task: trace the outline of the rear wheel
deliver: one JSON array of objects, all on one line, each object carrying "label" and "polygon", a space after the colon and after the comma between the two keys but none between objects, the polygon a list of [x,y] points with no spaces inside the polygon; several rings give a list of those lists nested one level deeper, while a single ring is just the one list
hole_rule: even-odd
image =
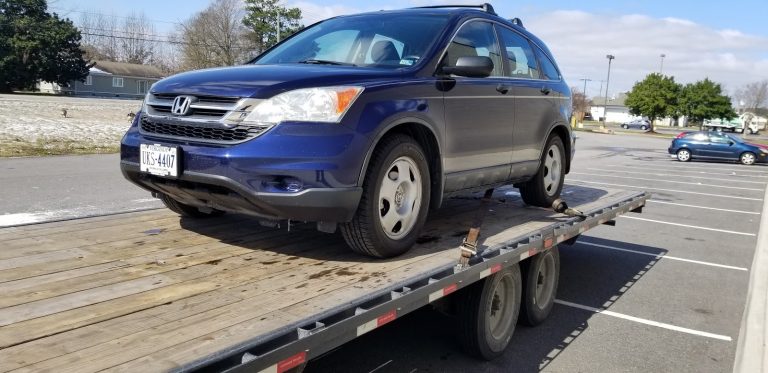
[{"label": "rear wheel", "polygon": [[534,326],[541,324],[549,315],[553,307],[559,281],[559,271],[560,267],[559,252],[557,246],[554,247],[530,258],[521,265],[522,275],[525,280],[522,296],[522,304],[520,320],[527,325]]},{"label": "rear wheel", "polygon": [[691,157],[691,152],[687,149],[681,149],[677,151],[677,159],[682,162],[685,162],[690,161]]},{"label": "rear wheel", "polygon": [[745,165],[751,165],[755,163],[756,159],[756,157],[754,153],[748,152],[746,152],[741,154],[740,159],[740,163],[744,164]]},{"label": "rear wheel", "polygon": [[520,192],[523,200],[526,204],[543,207],[550,207],[555,200],[559,198],[564,182],[565,172],[565,152],[563,142],[559,136],[553,135],[547,141],[538,172],[532,179],[520,185]]},{"label": "rear wheel", "polygon": [[218,216],[224,214],[224,211],[213,209],[208,209],[211,211],[203,211],[197,207],[181,203],[175,200],[169,196],[164,194],[159,194],[158,198],[162,201],[165,206],[172,211],[184,217],[197,218],[204,218]]},{"label": "rear wheel", "polygon": [[520,309],[521,289],[521,276],[519,266],[516,264],[468,287],[457,299],[457,314],[459,326],[459,337],[462,345],[467,353],[481,359],[490,360],[503,354],[514,332]]},{"label": "rear wheel", "polygon": [[627,124],[623,124],[622,127],[625,129],[629,129],[629,126]]},{"label": "rear wheel", "polygon": [[352,250],[362,254],[382,258],[393,257],[406,252],[413,246],[426,219],[430,194],[430,178],[428,166],[423,150],[411,137],[404,135],[395,135],[383,140],[374,151],[363,186],[363,194],[353,221],[341,225],[341,233]]}]

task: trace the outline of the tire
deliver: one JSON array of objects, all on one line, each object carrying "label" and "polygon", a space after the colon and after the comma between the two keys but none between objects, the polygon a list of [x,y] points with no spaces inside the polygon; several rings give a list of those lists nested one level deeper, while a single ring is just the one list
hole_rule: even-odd
[{"label": "tire", "polygon": [[563,143],[559,136],[553,135],[548,140],[544,149],[539,169],[535,176],[530,180],[520,185],[520,192],[523,200],[526,204],[541,207],[551,207],[552,203],[559,197],[563,187],[565,175],[564,171],[565,159],[565,153]]},{"label": "tire", "polygon": [[625,124],[624,124],[621,126],[625,129],[629,129],[629,126]]},{"label": "tire", "polygon": [[491,360],[503,354],[514,332],[520,310],[521,288],[521,276],[519,266],[516,264],[472,285],[463,291],[457,299],[457,313],[459,328],[459,341],[466,352],[474,357],[485,360]]},{"label": "tire", "polygon": [[209,212],[205,212],[194,206],[184,204],[175,200],[169,196],[164,194],[159,194],[159,198],[168,209],[184,217],[195,218],[205,218],[219,216],[225,213],[224,211],[213,209]]},{"label": "tire", "polygon": [[[428,164],[424,152],[416,141],[408,136],[399,134],[384,139],[374,151],[365,177],[362,196],[356,213],[351,222],[341,224],[341,232],[349,247],[357,253],[380,258],[389,258],[405,253],[414,245],[426,220],[430,198],[430,177]],[[403,173],[402,168],[407,168],[409,172]]]},{"label": "tire", "polygon": [[646,131],[647,130],[647,126],[643,125],[639,128],[643,131]]},{"label": "tire", "polygon": [[752,165],[754,164],[756,160],[756,156],[754,153],[750,152],[745,152],[740,155],[739,160],[741,164],[746,165]]},{"label": "tire", "polygon": [[535,326],[544,322],[551,312],[556,296],[559,280],[559,272],[560,266],[559,251],[556,245],[554,247],[530,258],[521,265],[522,277],[526,280],[523,286],[520,317],[520,321],[525,324],[531,326]]},{"label": "tire", "polygon": [[687,162],[691,160],[691,154],[689,149],[683,148],[684,149],[679,149],[676,154],[678,161],[685,162]]}]

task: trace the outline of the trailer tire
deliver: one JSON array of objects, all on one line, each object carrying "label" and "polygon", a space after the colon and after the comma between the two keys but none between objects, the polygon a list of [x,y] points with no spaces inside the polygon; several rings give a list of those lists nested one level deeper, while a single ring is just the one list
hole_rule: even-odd
[{"label": "trailer tire", "polygon": [[205,218],[223,215],[226,212],[219,210],[213,209],[209,212],[202,212],[199,208],[179,202],[165,194],[158,194],[158,197],[168,209],[184,217],[193,218]]},{"label": "trailer tire", "polygon": [[470,286],[461,293],[457,300],[457,312],[460,342],[467,353],[477,358],[485,360],[491,360],[503,354],[514,332],[520,310],[520,303],[522,290],[520,268],[516,264]]},{"label": "trailer tire", "polygon": [[559,280],[560,261],[558,247],[554,247],[530,258],[521,264],[522,277],[525,281],[523,285],[521,306],[520,321],[525,324],[531,326],[536,326],[544,322],[551,312],[556,296]]}]

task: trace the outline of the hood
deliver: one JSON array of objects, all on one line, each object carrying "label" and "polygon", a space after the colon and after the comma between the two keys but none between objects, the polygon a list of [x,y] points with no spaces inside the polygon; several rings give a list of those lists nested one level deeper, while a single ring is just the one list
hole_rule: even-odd
[{"label": "hood", "polygon": [[766,150],[768,150],[768,145],[759,144],[753,143],[745,143],[747,144],[756,147]]},{"label": "hood", "polygon": [[365,68],[342,66],[291,64],[284,65],[248,65],[200,70],[178,74],[159,81],[152,86],[152,93],[166,93],[213,96],[267,98],[283,92],[301,88],[337,85],[363,85],[374,81],[379,84],[383,79],[396,80],[404,76],[404,72],[396,70]]}]

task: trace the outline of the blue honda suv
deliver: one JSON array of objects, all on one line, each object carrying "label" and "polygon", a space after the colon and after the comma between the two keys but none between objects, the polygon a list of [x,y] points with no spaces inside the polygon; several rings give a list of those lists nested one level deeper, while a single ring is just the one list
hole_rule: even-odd
[{"label": "blue honda suv", "polygon": [[430,210],[438,208],[446,195],[514,183],[527,204],[549,207],[559,195],[574,152],[574,139],[570,131],[571,93],[546,45],[524,28],[521,21],[500,18],[488,4],[481,6],[438,6],[340,16],[311,25],[261,54],[246,65],[188,72],[169,77],[154,84],[121,144],[121,169],[126,178],[161,199],[168,208],[187,217],[204,217],[229,212],[249,214],[266,221],[291,220],[316,222],[319,230],[332,233],[339,227],[348,245],[357,252],[378,257],[391,257],[407,251],[415,242]]}]

